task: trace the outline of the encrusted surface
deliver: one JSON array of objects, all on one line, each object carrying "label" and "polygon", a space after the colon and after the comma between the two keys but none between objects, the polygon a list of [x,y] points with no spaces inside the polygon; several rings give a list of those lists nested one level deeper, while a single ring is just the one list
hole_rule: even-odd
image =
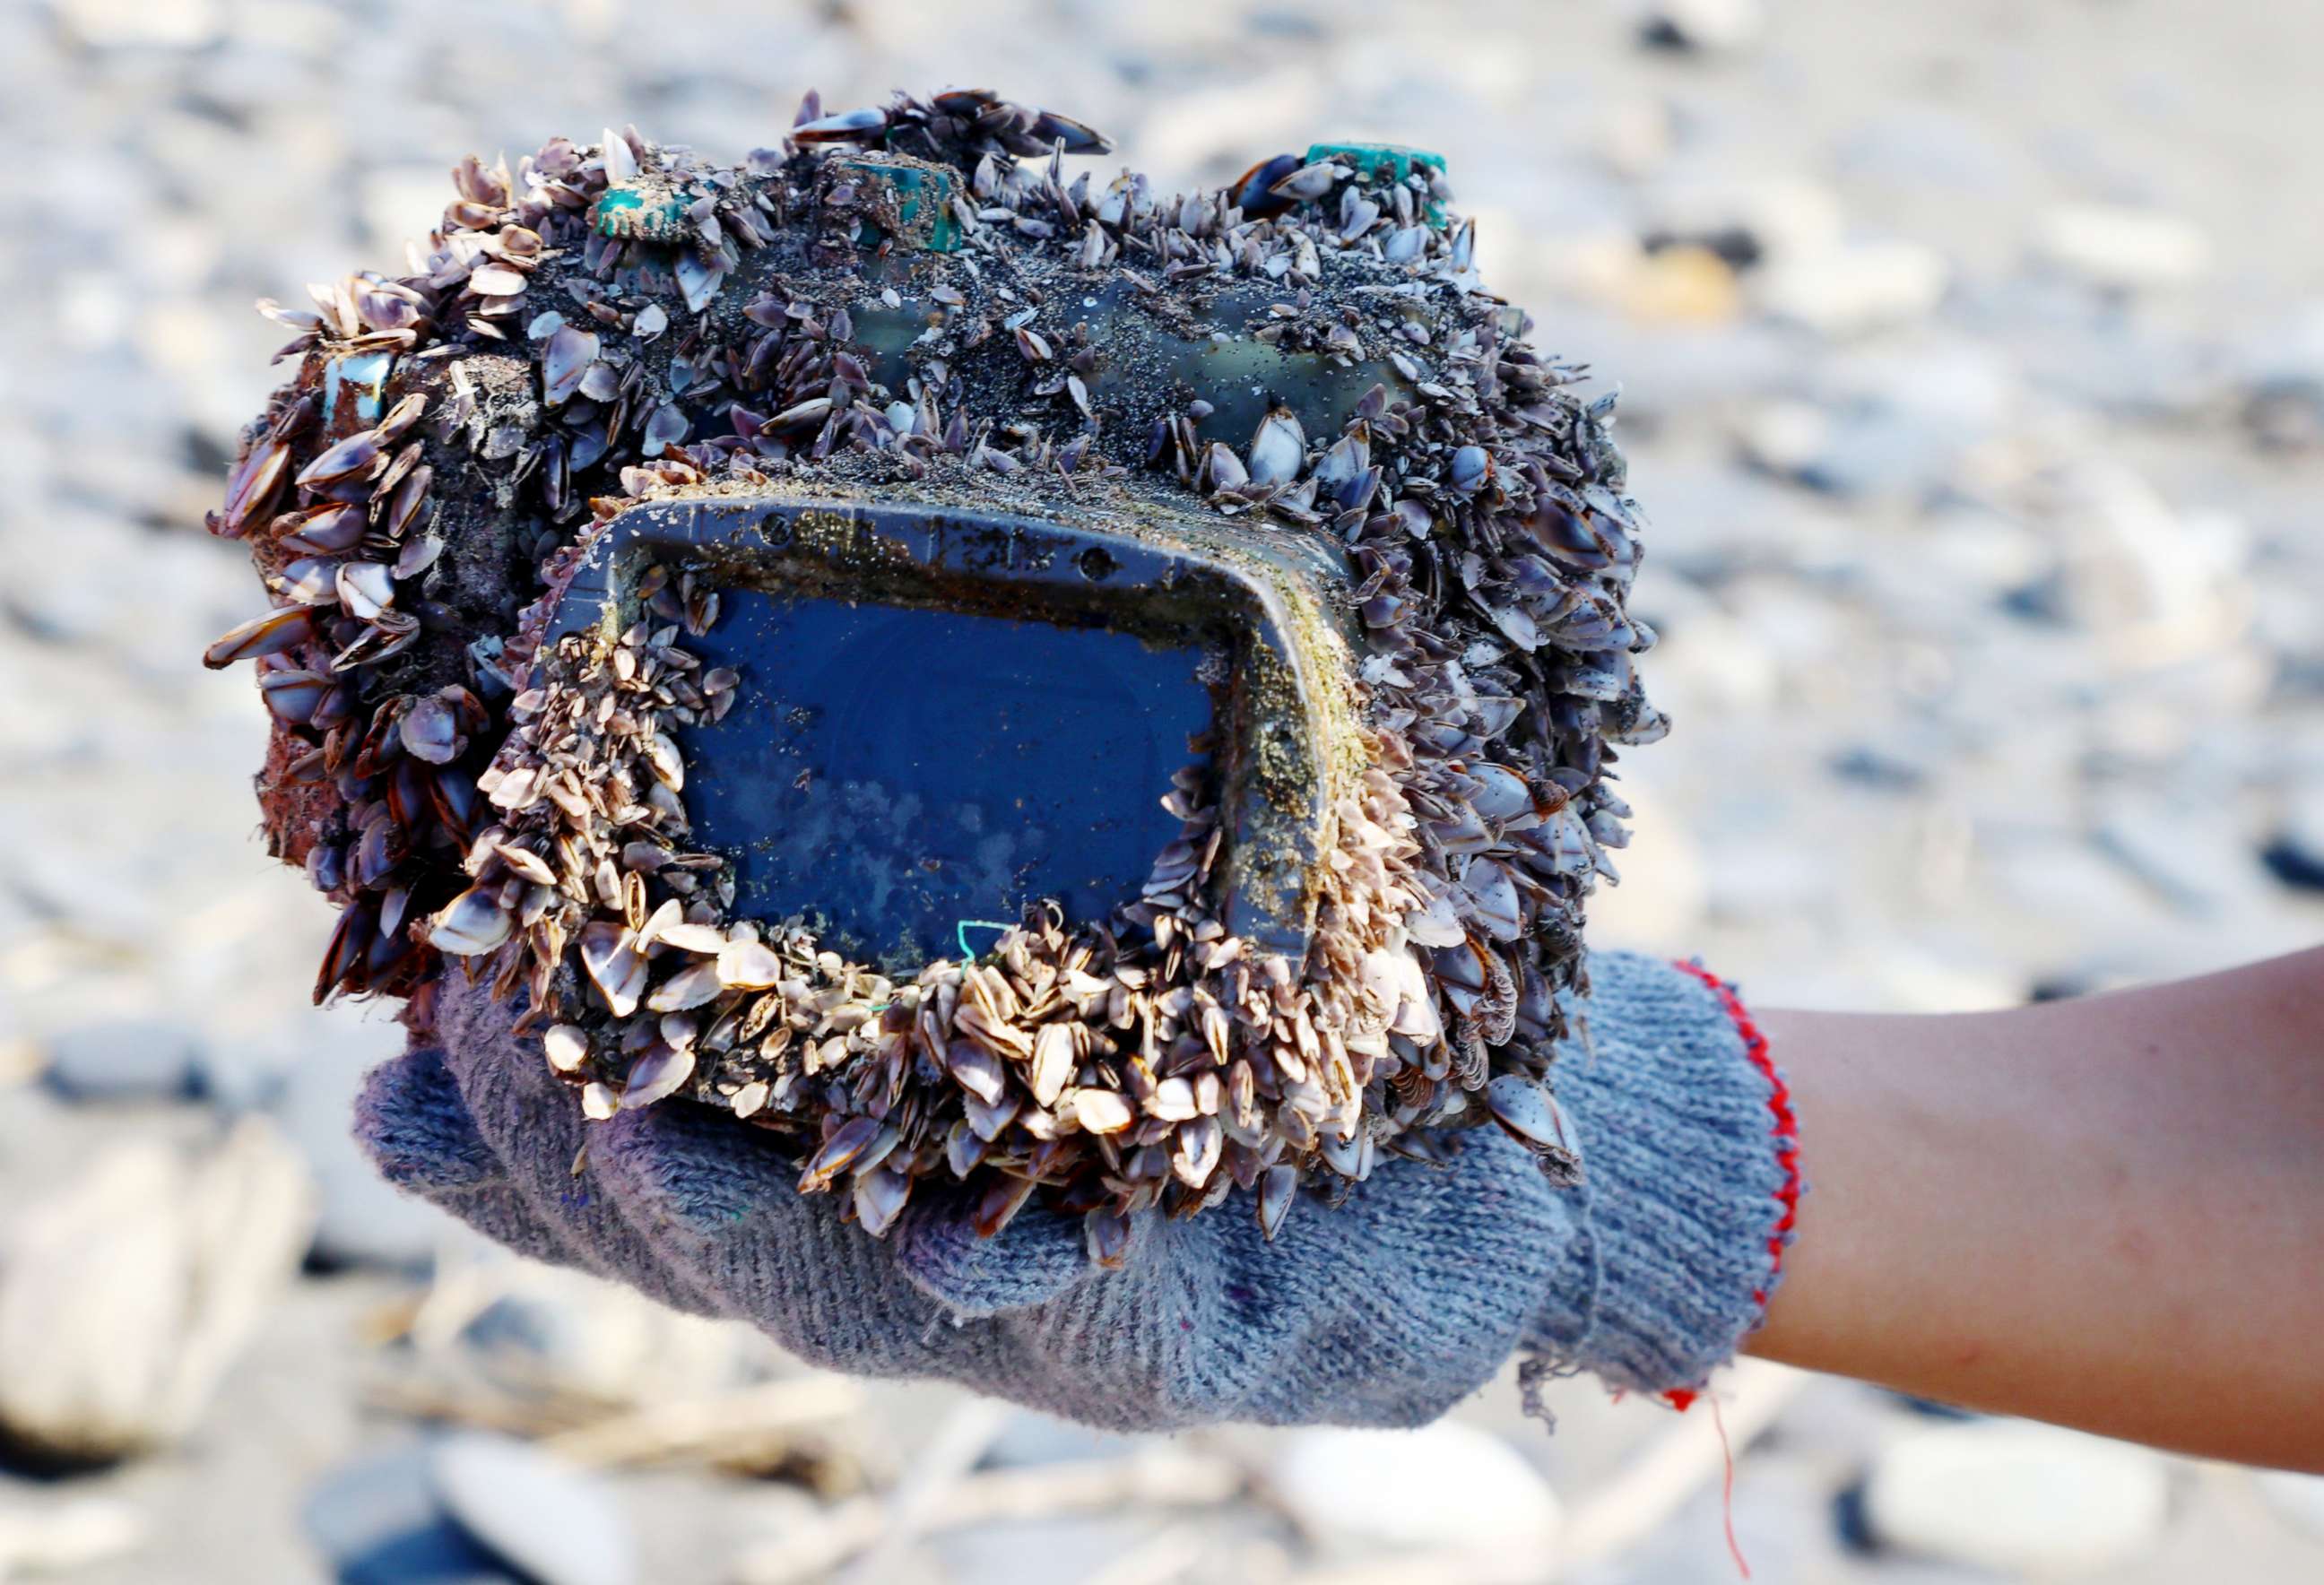
[{"label": "encrusted surface", "polygon": [[[1481,1120],[1492,1076],[1545,1081],[1561,991],[1580,984],[1582,903],[1628,813],[1604,778],[1613,745],[1661,735],[1630,665],[1652,638],[1623,613],[1639,530],[1600,402],[1565,394],[1576,371],[1532,352],[1519,315],[1481,290],[1440,175],[1421,166],[1400,186],[1281,156],[1218,192],[1165,197],[1135,177],[1066,180],[1063,157],[1106,146],[1067,118],[961,92],[826,118],[810,103],[785,143],[726,170],[623,133],[586,148],[556,139],[512,169],[464,161],[443,223],[399,276],[356,275],[289,313],[301,369],[249,434],[214,530],[245,539],[278,605],[212,647],[212,664],[255,658],[278,731],[260,793],[272,840],[346,910],[317,992],[422,990],[449,957],[520,996],[594,1114],[684,1092],[802,1136],[806,1188],[853,1185],[855,1212],[877,1231],[924,1177],[969,1179],[991,1230],[1037,1188],[1090,1212],[1093,1253],[1111,1258],[1126,1212],[1150,1203],[1189,1211],[1252,1184],[1270,1224],[1304,1179],[1363,1175],[1379,1149],[1432,1153],[1437,1127]],[[1168,791],[1184,825],[1141,895],[1101,920],[1037,908],[978,958],[932,962],[902,984],[820,949],[797,922],[736,918],[726,861],[691,846],[675,731],[777,679],[700,673],[684,642],[718,620],[715,580],[678,567],[625,631],[544,641],[545,622],[587,538],[628,499],[774,491],[902,500],[1058,519],[1197,514],[1342,545],[1355,572],[1339,612],[1300,599],[1303,654],[1335,655],[1345,729],[1257,748],[1323,765],[1334,788],[1332,851],[1309,874],[1317,930],[1303,962],[1249,950],[1217,917],[1218,791],[1190,772]],[[930,220],[834,143],[937,162],[959,172],[958,252],[940,251]],[[1491,1108],[1568,1171],[1552,1109]],[[1237,687],[1292,687],[1253,653]]]}]

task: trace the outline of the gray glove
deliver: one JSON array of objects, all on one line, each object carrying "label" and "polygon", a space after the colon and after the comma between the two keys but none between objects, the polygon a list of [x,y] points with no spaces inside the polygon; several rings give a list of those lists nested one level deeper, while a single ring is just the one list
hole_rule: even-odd
[{"label": "gray glove", "polygon": [[842,1221],[835,1197],[798,1193],[798,1163],[780,1138],[710,1109],[672,1102],[589,1124],[532,1039],[509,1034],[513,1011],[452,977],[438,1001],[435,1038],[377,1070],[358,1105],[358,1132],[388,1178],[521,1252],[625,1282],[677,1308],[746,1320],[804,1359],[852,1374],[938,1378],[1108,1429],[1165,1430],[1227,1420],[1410,1426],[1432,1419],[1481,1385],[1521,1346],[1546,1366],[1594,1368],[1614,1385],[1655,1391],[1695,1387],[1757,1319],[1775,1275],[1796,1186],[1789,1139],[1776,1130],[1781,1092],[1738,1011],[1700,976],[1647,959],[1596,959],[1595,1048],[1563,1055],[1556,1081],[1588,1154],[1585,1188],[1554,1190],[1526,1151],[1489,1128],[1469,1131],[1449,1166],[1386,1160],[1338,1206],[1302,1205],[1268,1243],[1248,1207],[1225,1205],[1190,1219],[1139,1218],[1119,1270],[1089,1264],[1080,1225],[1029,1204],[996,1239],[977,1239],[961,1205],[918,1196],[885,1240]]}]

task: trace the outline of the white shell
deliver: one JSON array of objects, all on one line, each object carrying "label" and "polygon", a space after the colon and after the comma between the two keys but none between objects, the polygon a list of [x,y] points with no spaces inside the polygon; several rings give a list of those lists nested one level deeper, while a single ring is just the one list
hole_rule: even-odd
[{"label": "white shell", "polygon": [[1248,468],[1250,483],[1262,485],[1285,484],[1296,478],[1305,460],[1305,437],[1296,417],[1285,408],[1272,410],[1256,429],[1250,447]]},{"label": "white shell", "polygon": [[451,955],[475,956],[493,951],[509,940],[514,924],[509,914],[500,907],[498,884],[471,888],[437,915],[429,936],[430,945]]},{"label": "white shell", "polygon": [[600,920],[585,926],[580,935],[579,946],[585,968],[616,1018],[626,1018],[635,1011],[645,987],[648,965],[644,957],[632,944],[628,932],[618,924]]},{"label": "white shell", "polygon": [[586,1033],[576,1025],[561,1024],[551,1027],[544,1036],[544,1046],[550,1066],[558,1073],[572,1073],[578,1068],[588,1055],[589,1044]]},{"label": "white shell", "polygon": [[1535,1148],[1550,1148],[1578,1156],[1579,1151],[1568,1120],[1553,1096],[1544,1086],[1510,1073],[1492,1079],[1486,1089],[1487,1104],[1496,1120],[1508,1134]]},{"label": "white shell", "polygon": [[722,984],[731,989],[758,990],[774,987],[781,978],[781,962],[770,949],[758,942],[742,941],[728,944],[720,951],[716,971]]},{"label": "white shell", "polygon": [[1480,859],[1471,862],[1463,879],[1470,907],[1467,911],[1494,939],[1506,942],[1516,941],[1522,933],[1524,924],[1521,903],[1514,878],[1507,868],[1495,861]]},{"label": "white shell", "polygon": [[1508,766],[1487,762],[1470,766],[1470,775],[1484,785],[1470,800],[1476,813],[1486,819],[1500,823],[1533,812],[1532,794],[1523,776]]},{"label": "white shell", "polygon": [[1276,1238],[1296,1197],[1299,1176],[1297,1168],[1287,1166],[1278,1166],[1268,1170],[1260,1180],[1258,1195],[1258,1217],[1264,1235],[1270,1242]]},{"label": "white shell", "polygon": [[1060,1021],[1044,1025],[1036,1036],[1034,1055],[1029,1079],[1036,1101],[1044,1108],[1054,1106],[1074,1073],[1074,1041],[1070,1026]]},{"label": "white shell", "polygon": [[340,604],[352,616],[367,621],[377,616],[393,603],[394,594],[392,568],[379,563],[350,562],[341,565],[335,580]]},{"label": "white shell", "polygon": [[684,923],[665,926],[655,938],[658,943],[696,954],[714,956],[722,954],[729,943],[724,932],[711,926]]},{"label": "white shell", "polygon": [[653,991],[647,1000],[647,1007],[657,1011],[680,1011],[701,1006],[715,999],[723,990],[715,962],[696,964],[682,972]]},{"label": "white shell", "polygon": [[640,174],[640,167],[634,151],[623,136],[608,127],[602,134],[600,158],[608,181],[616,183],[632,180]]},{"label": "white shell", "polygon": [[640,1110],[674,1093],[692,1076],[696,1059],[692,1048],[675,1048],[657,1041],[632,1064],[621,1100],[622,1110]]},{"label": "white shell", "polygon": [[543,351],[544,404],[558,407],[578,392],[583,377],[599,355],[600,341],[594,332],[573,326],[561,326],[550,336]]},{"label": "white shell", "polygon": [[1214,1117],[1202,1116],[1182,1126],[1175,1131],[1171,1168],[1174,1174],[1190,1187],[1203,1189],[1217,1167],[1222,1157],[1224,1139],[1223,1129]]},{"label": "white shell", "polygon": [[1093,1134],[1105,1135],[1120,1132],[1129,1128],[1134,1120],[1134,1113],[1128,1099],[1116,1092],[1097,1088],[1086,1088],[1074,1092],[1074,1112],[1083,1129]]},{"label": "white shell", "polygon": [[853,1199],[858,1220],[864,1230],[878,1238],[891,1229],[909,1198],[911,1178],[881,1166],[856,1175],[853,1185]]}]

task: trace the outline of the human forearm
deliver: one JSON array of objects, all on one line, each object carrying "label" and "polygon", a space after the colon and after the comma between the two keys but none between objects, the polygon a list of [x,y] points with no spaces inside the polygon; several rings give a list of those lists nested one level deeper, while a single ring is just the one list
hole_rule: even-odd
[{"label": "human forearm", "polygon": [[1896,1018],[1761,1010],[1758,1019],[1788,1077],[1802,1118],[1811,1184],[1786,1276],[1749,1351],[1947,1399],[2222,1457],[2324,1470],[2324,951],[2193,981],[2000,1013]]}]

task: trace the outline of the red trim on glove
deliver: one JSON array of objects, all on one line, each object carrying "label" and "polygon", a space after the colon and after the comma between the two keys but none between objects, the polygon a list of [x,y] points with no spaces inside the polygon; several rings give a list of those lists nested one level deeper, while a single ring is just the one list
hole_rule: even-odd
[{"label": "red trim on glove", "polygon": [[[1767,1041],[1734,989],[1697,963],[1674,961],[1674,967],[1704,983],[1716,995],[1744,1042],[1746,1057],[1771,1085],[1767,1105],[1774,1120],[1769,1135],[1777,1141],[1776,1157],[1785,1175],[1774,1194],[1783,1212],[1766,1240],[1770,1264],[1766,1282],[1753,1292],[1753,1298],[1764,1313],[1796,1221],[1797,1206],[1803,1185],[1799,1160],[1798,1129],[1786,1084],[1773,1061]],[[1674,1407],[1683,1412],[1700,1396],[1694,1390],[1674,1389],[1662,1395]]]}]

